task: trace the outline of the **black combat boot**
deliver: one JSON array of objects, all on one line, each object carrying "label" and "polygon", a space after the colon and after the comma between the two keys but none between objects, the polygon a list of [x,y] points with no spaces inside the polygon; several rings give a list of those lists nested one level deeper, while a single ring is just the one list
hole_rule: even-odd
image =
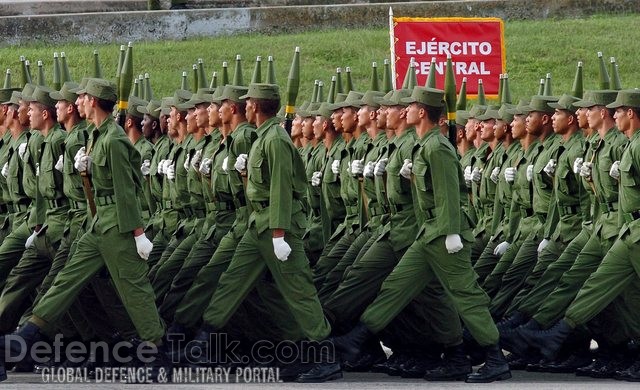
[{"label": "black combat boot", "polygon": [[499,341],[501,348],[502,348],[520,357],[526,356],[529,349],[529,346],[520,333],[520,329],[540,330],[540,325],[533,319],[526,322],[526,323],[515,328],[509,328],[505,327],[501,329],[499,327]]},{"label": "black combat boot", "polygon": [[329,339],[319,342],[310,342],[308,348],[312,349],[313,354],[308,354],[311,356],[316,356],[316,363],[308,372],[300,374],[295,381],[301,383],[319,383],[343,378],[342,370],[339,362],[336,357],[334,346]]},{"label": "black combat boot", "polygon": [[428,371],[436,368],[442,365],[442,361],[441,357],[442,353],[442,348],[438,346],[435,346],[426,352],[423,352],[417,355],[412,359],[411,363],[403,365],[400,376],[404,378],[423,378]]},{"label": "black combat boot", "polygon": [[356,361],[361,353],[364,343],[374,335],[363,323],[359,322],[350,332],[344,335],[332,338],[331,340],[335,346],[336,350],[340,352],[344,361]]},{"label": "black combat boot", "polygon": [[492,345],[485,348],[486,354],[485,364],[475,373],[469,374],[466,380],[467,383],[488,383],[496,381],[504,380],[512,378],[508,363],[498,345]]},{"label": "black combat boot", "polygon": [[213,326],[205,324],[199,330],[194,338],[186,347],[183,354],[180,355],[180,361],[195,366],[206,366],[219,363],[215,354],[215,349],[210,345],[211,335],[217,333],[217,331]]},{"label": "black combat boot", "polygon": [[371,371],[372,367],[377,364],[383,363],[388,359],[379,341],[376,337],[372,337],[364,344],[363,351],[356,362],[342,361],[342,370],[354,372],[367,372]]},{"label": "black combat boot", "polygon": [[164,339],[161,345],[157,346],[157,351],[152,361],[145,364],[145,367],[150,368],[150,377],[147,379],[155,383],[168,383],[172,382],[172,377],[173,365],[170,356],[170,352]]},{"label": "black combat boot", "polygon": [[561,320],[552,327],[546,330],[532,330],[522,327],[518,328],[517,331],[524,339],[530,347],[536,348],[549,360],[553,360],[565,340],[574,329],[565,321]]},{"label": "black combat boot", "polygon": [[615,379],[633,382],[640,382],[640,359],[637,359],[631,366],[626,369],[617,371],[614,377]]},{"label": "black combat boot", "polygon": [[[31,372],[33,369],[33,360],[30,352],[33,344],[44,339],[39,327],[31,322],[27,322],[17,330],[17,332],[4,336],[0,336],[0,361],[4,365],[8,362],[3,359],[9,357],[13,359],[9,362],[12,367],[16,363],[23,367],[27,365],[31,367]],[[24,358],[18,362],[14,360],[23,354],[24,352]],[[23,352],[23,347],[27,349]]]},{"label": "black combat boot", "polygon": [[451,381],[464,380],[472,371],[471,363],[465,352],[463,345],[461,344],[456,346],[445,348],[444,354],[444,358],[440,366],[425,372],[424,379],[428,381]]},{"label": "black combat boot", "polygon": [[504,318],[500,321],[496,323],[496,326],[500,332],[507,329],[514,329],[523,324],[527,322],[528,318],[526,315],[518,311],[516,311],[509,316]]}]

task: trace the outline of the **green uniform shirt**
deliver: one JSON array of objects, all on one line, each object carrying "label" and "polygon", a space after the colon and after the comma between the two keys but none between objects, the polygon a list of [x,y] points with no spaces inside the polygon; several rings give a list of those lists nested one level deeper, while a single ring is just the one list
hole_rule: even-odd
[{"label": "green uniform shirt", "polygon": [[506,181],[504,174],[506,169],[513,166],[518,155],[522,153],[522,147],[519,141],[513,141],[506,150],[503,156],[503,162],[500,166],[500,171],[498,175],[498,182],[496,186],[496,190],[494,203],[492,223],[489,229],[491,235],[495,237],[502,235],[503,237],[509,235],[509,222],[512,199],[512,185]]},{"label": "green uniform shirt", "polygon": [[[473,209],[472,194],[472,188],[467,186],[467,197],[463,201],[463,207],[468,214],[474,222],[477,222],[477,217],[474,207]],[[467,166],[471,166],[473,162],[473,158],[475,154],[476,150],[475,146],[471,145],[470,149],[462,156],[460,158],[460,164],[463,171]]]},{"label": "green uniform shirt", "polygon": [[[310,141],[305,148],[309,150],[301,155],[304,160],[306,173],[307,185],[308,223],[304,239],[305,247],[312,251],[323,249],[325,240],[328,240],[331,234],[330,229],[330,224],[323,224],[323,210],[321,186],[313,186],[311,182],[314,172],[322,170],[322,165],[326,158],[326,149],[321,141],[314,146]],[[326,219],[326,211],[324,216]]]},{"label": "green uniform shirt", "polygon": [[158,163],[162,160],[167,159],[172,146],[172,142],[165,134],[159,137],[154,145],[154,151],[150,163],[150,172],[149,176],[152,199],[156,204],[155,208],[162,208],[163,195],[163,185],[164,175],[158,174]]},{"label": "green uniform shirt", "polygon": [[552,199],[553,191],[553,180],[544,170],[550,159],[558,160],[559,150],[561,144],[562,138],[554,133],[550,133],[543,141],[543,149],[535,159],[532,178],[533,188],[532,206],[535,213],[546,220],[546,216],[549,210]]},{"label": "green uniform shirt", "polygon": [[[36,225],[44,225],[48,208],[55,209],[60,207],[49,201],[62,200],[65,196],[63,192],[63,173],[54,168],[54,167],[64,150],[64,141],[67,134],[57,123],[48,133],[41,145],[40,158],[37,171],[37,196],[35,205],[36,211]],[[68,209],[67,204],[63,208]]]},{"label": "green uniform shirt", "polygon": [[[11,144],[12,138],[11,132],[8,128],[3,136],[0,140],[0,168],[7,164],[9,160],[9,149]],[[0,203],[3,207],[5,211],[8,210],[6,206],[12,203],[10,194],[8,189],[7,182],[7,178],[0,174]]]},{"label": "green uniform shirt", "polygon": [[[588,203],[582,203],[583,223],[583,227],[592,227],[593,221],[597,219],[600,213],[598,202],[593,189],[591,180],[587,180],[586,178],[580,177],[581,185],[588,194]],[[583,161],[587,162],[591,161],[594,157],[595,152],[600,140],[599,134],[595,131],[593,134],[585,139],[583,151]]]},{"label": "green uniform shirt", "polygon": [[11,141],[8,150],[8,163],[9,173],[6,181],[11,203],[15,205],[18,204],[25,206],[30,204],[31,199],[27,194],[24,188],[22,177],[23,177],[24,167],[26,163],[20,157],[18,153],[19,145],[26,143],[30,136],[28,131],[23,131],[19,136]]},{"label": "green uniform shirt", "polygon": [[[640,131],[636,130],[633,135],[621,158],[619,167],[620,171],[620,186],[619,195],[620,209],[623,214],[637,213],[640,209]],[[627,220],[633,220],[638,219],[637,216],[632,216]]]},{"label": "green uniform shirt", "polygon": [[485,232],[491,235],[493,232],[489,229],[492,225],[494,206],[497,188],[497,183],[491,180],[491,174],[494,168],[501,167],[507,157],[506,152],[501,143],[498,143],[493,151],[492,149],[487,157],[481,176],[478,192],[478,196],[475,203],[477,208],[481,210],[482,219],[478,221],[474,230],[474,235],[478,235]]},{"label": "green uniform shirt", "polygon": [[[366,197],[367,202],[366,207],[368,215],[368,227],[372,230],[379,228],[387,222],[388,216],[388,210],[384,199],[377,199],[380,192],[376,189],[375,174],[374,177],[363,177],[362,180],[363,191]],[[386,150],[388,144],[388,140],[385,132],[380,132],[368,145],[368,149],[364,157],[364,165],[366,166],[368,162],[377,162]]]},{"label": "green uniform shirt", "polygon": [[[484,142],[476,149],[473,156],[471,160],[471,170],[473,171],[477,168],[484,172],[486,163],[489,155],[491,152],[489,144]],[[480,183],[472,181],[471,184],[472,203],[475,211],[477,221],[482,221],[484,218],[484,210],[479,199],[480,197]]]},{"label": "green uniform shirt", "polygon": [[345,147],[344,139],[338,134],[326,154],[326,159],[323,164],[321,190],[324,204],[328,217],[331,234],[330,235],[334,233],[340,223],[344,220],[346,213],[345,205],[340,195],[341,179],[338,175],[333,173],[332,168],[332,164],[334,160],[341,160],[342,151]]},{"label": "green uniform shirt", "polygon": [[175,178],[169,181],[170,198],[172,203],[172,207],[180,212],[188,212],[184,209],[190,209],[191,205],[191,196],[188,189],[188,172],[184,167],[184,163],[190,151],[193,147],[193,138],[189,133],[180,144],[176,144],[172,150],[172,154],[171,159],[175,165]]},{"label": "green uniform shirt", "polygon": [[74,166],[74,159],[76,154],[81,147],[85,147],[87,140],[87,122],[81,121],[68,131],[64,143],[63,174],[63,189],[66,197],[75,202],[86,202],[81,176]]},{"label": "green uniform shirt", "polygon": [[[147,212],[150,214],[152,214],[155,207],[155,201],[152,199],[150,183],[148,177],[144,177],[143,186],[143,197],[141,200],[141,208],[143,212]],[[153,155],[154,147],[152,143],[148,141],[145,137],[141,136],[134,145],[134,147],[139,153],[141,157],[141,162],[147,160],[151,161]]]}]

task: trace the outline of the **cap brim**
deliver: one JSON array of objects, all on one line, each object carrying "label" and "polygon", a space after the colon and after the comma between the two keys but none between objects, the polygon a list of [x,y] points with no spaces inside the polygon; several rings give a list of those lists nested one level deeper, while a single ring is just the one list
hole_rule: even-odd
[{"label": "cap brim", "polygon": [[621,102],[615,101],[611,103],[607,105],[606,104],[606,108],[613,109],[615,109],[626,106]]},{"label": "cap brim", "polygon": [[592,107],[598,105],[597,103],[591,101],[581,100],[574,103],[573,102],[574,106],[582,108],[587,108]]},{"label": "cap brim", "polygon": [[63,100],[67,100],[60,92],[56,91],[55,91],[49,94],[51,98],[58,101]]},{"label": "cap brim", "polygon": [[400,102],[410,104],[418,101],[413,97],[405,97],[407,98],[402,98],[401,97]]},{"label": "cap brim", "polygon": [[[246,94],[238,97],[240,98],[239,99],[243,100],[247,99],[252,97],[248,95],[250,94]],[[214,101],[218,99],[213,99]]]},{"label": "cap brim", "polygon": [[492,115],[483,114],[476,117],[474,118],[480,121],[484,121],[492,119],[497,119],[499,118]]}]

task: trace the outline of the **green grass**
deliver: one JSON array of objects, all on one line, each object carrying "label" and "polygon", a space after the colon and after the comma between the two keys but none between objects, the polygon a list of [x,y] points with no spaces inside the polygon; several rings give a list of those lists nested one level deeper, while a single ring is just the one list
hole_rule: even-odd
[{"label": "green grass", "polygon": [[[389,57],[389,38],[387,29],[348,30],[344,29],[269,36],[252,34],[227,37],[190,39],[182,41],[134,42],[134,73],[150,72],[155,97],[166,96],[180,86],[182,70],[192,77],[191,65],[199,58],[203,58],[208,79],[214,69],[220,72],[222,61],[229,61],[229,77],[233,77],[235,54],[242,54],[243,76],[246,84],[251,78],[255,57],[260,54],[263,58],[262,75],[266,75],[266,56],[274,55],[278,82],[284,88],[294,46],[301,46],[301,85],[298,103],[309,98],[315,78],[325,81],[325,97],[336,67],[351,66],[355,88],[359,90],[368,89],[371,61],[379,62],[379,76],[382,77],[382,60]],[[539,79],[548,72],[552,73],[553,93],[558,94],[570,91],[577,61],[584,61],[585,89],[597,89],[598,71],[596,52],[603,51],[606,58],[614,56],[618,59],[623,88],[640,87],[640,69],[637,56],[640,51],[640,15],[610,16],[600,15],[585,19],[511,21],[504,23],[507,52],[507,68],[514,100],[537,93]],[[32,75],[37,76],[36,60],[44,60],[47,79],[51,83],[54,51],[65,51],[68,58],[72,77],[77,81],[92,72],[92,51],[98,48],[105,76],[115,79],[119,45],[126,42],[115,42],[110,45],[90,45],[79,43],[52,46],[41,43],[0,49],[0,69],[12,68],[14,84],[20,81],[19,55],[24,55],[32,62]]]}]

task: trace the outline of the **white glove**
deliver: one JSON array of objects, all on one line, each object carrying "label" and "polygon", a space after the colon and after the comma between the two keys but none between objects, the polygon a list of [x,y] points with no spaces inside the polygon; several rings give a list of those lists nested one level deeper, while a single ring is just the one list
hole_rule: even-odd
[{"label": "white glove", "polygon": [[446,236],[445,243],[446,248],[449,254],[450,253],[451,254],[456,253],[462,249],[463,247],[463,243],[462,243],[460,235],[456,234],[451,234]]},{"label": "white glove", "polygon": [[191,157],[188,153],[183,164],[183,167],[185,171],[188,171],[190,166],[190,161]]},{"label": "white glove", "polygon": [[363,175],[364,177],[368,177],[370,178],[374,176],[374,171],[376,163],[373,161],[369,161],[365,166],[363,171]]},{"label": "white glove", "polygon": [[509,183],[513,183],[515,180],[517,169],[512,167],[508,167],[507,169],[506,167],[504,174],[505,180]]},{"label": "white glove", "polygon": [[221,165],[221,169],[226,173],[228,173],[228,156],[226,156],[223,160]]},{"label": "white glove", "polygon": [[165,166],[164,165],[166,160],[164,159],[163,159],[158,162],[157,171],[157,173],[160,174],[164,175],[164,170]]},{"label": "white glove", "polygon": [[526,175],[527,181],[531,182],[533,178],[533,172],[534,166],[531,164],[527,166]]},{"label": "white glove", "polygon": [[[18,148],[18,154],[20,158],[24,161],[24,155],[26,151],[27,145],[26,141],[25,143],[21,143]],[[84,153],[84,148],[85,147],[81,148],[83,151],[83,155]]]},{"label": "white glove", "polygon": [[39,176],[40,171],[40,167],[39,163],[36,163],[35,176]]},{"label": "white glove", "polygon": [[475,167],[472,172],[471,175],[471,180],[474,182],[479,183],[481,179],[481,177],[482,169]]},{"label": "white glove", "polygon": [[351,174],[355,176],[360,175],[363,173],[364,169],[364,159],[360,159],[362,160],[353,160],[351,163]]},{"label": "white glove", "polygon": [[34,231],[27,239],[25,243],[25,248],[27,249],[34,245],[34,241],[37,235],[37,232]]},{"label": "white glove", "polygon": [[580,176],[584,178],[589,178],[591,177],[592,165],[594,165],[590,162],[584,162],[581,167],[580,170]]},{"label": "white glove", "polygon": [[150,160],[146,159],[145,159],[142,164],[140,169],[143,176],[148,176],[150,173]]},{"label": "white glove", "polygon": [[545,247],[549,244],[549,240],[545,238],[540,242],[538,247],[537,250],[538,253],[541,253]]},{"label": "white glove", "polygon": [[471,186],[472,178],[472,167],[470,166],[466,166],[464,170],[464,178],[465,182],[469,188]]},{"label": "white glove", "polygon": [[79,149],[74,157],[74,162],[76,162],[82,157],[86,155],[85,148],[86,147],[84,147],[79,148]]},{"label": "white glove", "polygon": [[243,153],[238,156],[235,162],[234,167],[238,172],[243,172],[246,168],[247,156],[248,155]]},{"label": "white glove", "polygon": [[502,256],[510,246],[510,243],[505,241],[503,241],[503,242],[497,245],[494,250],[494,255],[498,256]]},{"label": "white glove", "polygon": [[333,160],[331,167],[332,172],[337,175],[339,174],[340,168],[340,160]]},{"label": "white glove", "polygon": [[580,173],[583,163],[583,158],[576,158],[573,165],[573,172],[576,174]]},{"label": "white glove", "polygon": [[548,176],[553,176],[555,172],[556,164],[555,160],[554,159],[550,159],[543,169]]},{"label": "white glove", "polygon": [[86,172],[90,171],[91,161],[91,157],[87,155],[83,155],[75,162],[74,167],[80,172]]},{"label": "white glove", "polygon": [[147,260],[149,255],[153,248],[153,243],[148,239],[144,233],[140,235],[134,237],[136,245],[137,252],[142,259]]},{"label": "white glove", "polygon": [[64,156],[65,155],[61,154],[58,159],[54,167],[54,168],[60,172],[64,171],[63,170],[64,164]]},{"label": "white glove", "polygon": [[165,170],[165,174],[169,180],[174,180],[175,178],[175,163],[170,163],[172,162],[168,161],[169,164],[166,166]]},{"label": "white glove", "polygon": [[276,238],[272,238],[273,245],[275,254],[278,259],[282,261],[287,261],[288,257],[291,252],[291,248],[288,243],[284,239],[284,237],[278,237]]},{"label": "white glove", "polygon": [[210,173],[210,168],[213,160],[209,158],[203,158],[200,164],[199,171],[202,175],[208,176]]},{"label": "white glove", "polygon": [[383,176],[386,171],[386,165],[388,161],[388,158],[384,158],[382,159],[381,159],[375,164],[374,169],[374,175],[379,176]]},{"label": "white glove", "polygon": [[196,150],[192,158],[191,159],[191,166],[194,170],[198,171],[198,168],[201,161],[202,153],[202,149],[197,149],[199,150]]},{"label": "white glove", "polygon": [[620,171],[619,169],[620,161],[614,161],[610,169],[609,174],[610,176],[616,180],[619,180],[620,176]]},{"label": "white glove", "polygon": [[405,159],[401,168],[399,172],[400,174],[401,175],[407,179],[411,179],[412,167],[412,161],[409,159]]},{"label": "white glove", "polygon": [[494,167],[494,168],[491,173],[490,178],[491,181],[497,184],[499,180],[500,167]]},{"label": "white glove", "polygon": [[318,171],[317,171],[312,174],[311,184],[315,187],[320,186],[322,177],[322,172]]},{"label": "white glove", "polygon": [[8,162],[5,162],[5,163],[2,168],[1,172],[2,176],[6,178],[8,177],[9,169]]}]

